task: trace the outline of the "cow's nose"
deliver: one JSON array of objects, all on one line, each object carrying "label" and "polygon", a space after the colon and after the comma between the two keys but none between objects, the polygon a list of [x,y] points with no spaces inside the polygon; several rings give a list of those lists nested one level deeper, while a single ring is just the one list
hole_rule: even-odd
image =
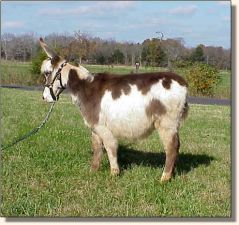
[{"label": "cow's nose", "polygon": [[43,101],[45,99],[43,95],[42,97]]}]

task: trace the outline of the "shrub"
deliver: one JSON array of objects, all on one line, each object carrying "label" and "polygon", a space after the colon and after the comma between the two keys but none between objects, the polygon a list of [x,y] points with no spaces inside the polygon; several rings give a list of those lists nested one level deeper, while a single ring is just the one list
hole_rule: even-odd
[{"label": "shrub", "polygon": [[33,58],[32,63],[31,70],[32,78],[34,82],[34,83],[39,84],[41,84],[43,81],[43,76],[40,76],[41,70],[40,72],[42,62],[47,58],[47,55],[40,49],[37,54],[35,58]]},{"label": "shrub", "polygon": [[196,63],[186,71],[186,78],[189,83],[189,89],[191,94],[196,95],[212,96],[213,94],[213,88],[217,85],[220,80],[220,77],[217,69],[214,67],[204,64],[200,63]]},{"label": "shrub", "polygon": [[42,65],[43,59],[44,61],[47,57],[45,53],[41,50],[39,50],[35,58],[33,58],[32,63],[31,73],[34,75],[39,75],[40,73],[41,63]]}]

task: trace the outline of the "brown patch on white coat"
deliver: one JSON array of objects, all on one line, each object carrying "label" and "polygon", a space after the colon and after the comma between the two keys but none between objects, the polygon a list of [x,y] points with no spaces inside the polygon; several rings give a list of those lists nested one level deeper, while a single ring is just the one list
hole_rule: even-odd
[{"label": "brown patch on white coat", "polygon": [[[147,136],[152,130],[157,129],[163,142],[166,153],[166,161],[164,171],[160,181],[165,181],[170,179],[172,175],[179,149],[179,140],[178,131],[181,120],[185,117],[188,106],[186,102],[187,90],[187,84],[185,80],[176,74],[169,72],[164,72],[141,74],[115,75],[112,74],[100,73],[93,76],[90,72],[83,67],[77,67],[68,63],[62,69],[61,74],[62,84],[69,89],[74,103],[80,107],[80,111],[87,126],[92,129],[92,147],[94,152],[92,164],[92,170],[96,170],[99,168],[103,147],[104,146],[107,152],[110,163],[112,175],[119,173],[119,168],[117,160],[118,139],[119,137],[134,139],[141,138]],[[41,45],[51,59],[51,63],[53,58],[57,58],[47,45],[40,39]],[[59,61],[52,66],[51,76],[54,77],[54,75],[64,61],[58,56]],[[59,84],[56,80],[53,84],[53,92],[59,88]],[[43,65],[42,70],[50,68]],[[44,99],[47,101],[52,101],[52,99]]]}]

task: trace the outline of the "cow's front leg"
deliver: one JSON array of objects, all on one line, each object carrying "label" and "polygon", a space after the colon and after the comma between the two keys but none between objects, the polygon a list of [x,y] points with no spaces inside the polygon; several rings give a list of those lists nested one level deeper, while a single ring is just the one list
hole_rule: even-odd
[{"label": "cow's front leg", "polygon": [[91,170],[93,171],[97,171],[99,169],[102,156],[103,152],[103,145],[102,140],[99,135],[95,134],[97,133],[92,132],[92,143],[93,157],[91,166]]},{"label": "cow's front leg", "polygon": [[105,148],[107,152],[108,157],[110,164],[111,171],[111,175],[118,175],[120,172],[117,159],[118,142],[117,139],[113,136],[112,132],[106,127],[104,126],[100,126],[96,128],[97,132],[97,133],[101,138],[103,142]]}]

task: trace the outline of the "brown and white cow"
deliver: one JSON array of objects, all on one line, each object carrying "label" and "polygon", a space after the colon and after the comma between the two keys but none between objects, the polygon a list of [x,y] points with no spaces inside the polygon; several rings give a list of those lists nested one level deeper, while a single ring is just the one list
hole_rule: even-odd
[{"label": "brown and white cow", "polygon": [[92,170],[98,170],[99,168],[104,146],[107,152],[110,164],[112,175],[117,175],[120,171],[117,160],[118,138],[138,139],[146,136],[156,129],[159,133],[165,149],[166,155],[165,167],[161,179],[162,182],[171,178],[179,150],[180,144],[178,132],[181,120],[187,116],[188,106],[186,99],[187,93],[187,82],[181,77],[176,74],[169,72],[163,72],[139,74],[117,75],[102,73],[92,75],[88,70],[81,66],[77,67],[67,63],[50,48],[45,43],[41,37],[40,43],[49,58],[43,61],[41,71],[46,75],[46,83],[43,95],[43,99],[48,102],[56,101],[64,88],[68,89],[72,97],[73,102],[79,106],[81,113],[86,125],[92,130],[92,138],[93,158],[91,166]]}]

